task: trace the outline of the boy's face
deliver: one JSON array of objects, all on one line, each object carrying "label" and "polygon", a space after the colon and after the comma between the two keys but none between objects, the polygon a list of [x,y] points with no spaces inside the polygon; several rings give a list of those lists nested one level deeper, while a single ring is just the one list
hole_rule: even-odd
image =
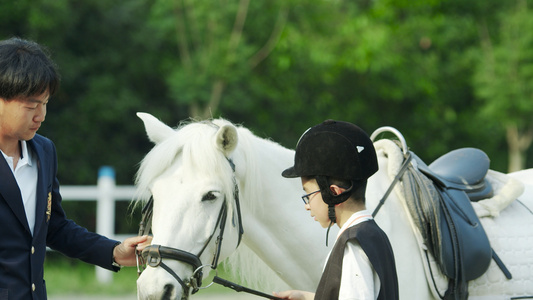
[{"label": "boy's face", "polygon": [[43,93],[43,94],[30,97],[22,97],[13,99],[9,101],[0,98],[0,144],[17,142],[20,140],[29,140],[33,138],[45,119],[46,113],[46,106],[49,96],[48,92]]},{"label": "boy's face", "polygon": [[[305,205],[306,210],[310,211],[311,217],[314,217],[315,221],[319,222],[323,228],[327,228],[330,224],[330,220],[328,216],[328,205],[323,201],[322,196],[320,192],[313,194],[309,196],[309,203]],[[301,178],[303,188],[306,194],[308,194],[319,190],[319,186],[315,179],[309,179]]]}]

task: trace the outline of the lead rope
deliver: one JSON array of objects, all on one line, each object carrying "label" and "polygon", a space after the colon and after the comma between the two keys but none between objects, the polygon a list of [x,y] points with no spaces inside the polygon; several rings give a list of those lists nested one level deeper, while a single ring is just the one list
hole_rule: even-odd
[{"label": "lead rope", "polygon": [[213,277],[213,282],[232,289],[236,291],[237,292],[243,292],[270,299],[279,300],[283,300],[283,299],[255,290],[245,287],[229,281],[221,278],[217,276]]}]

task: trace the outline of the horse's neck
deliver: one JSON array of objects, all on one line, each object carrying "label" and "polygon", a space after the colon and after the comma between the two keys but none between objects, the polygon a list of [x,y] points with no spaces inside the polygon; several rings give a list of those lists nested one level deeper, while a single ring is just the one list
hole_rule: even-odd
[{"label": "horse's neck", "polygon": [[[293,205],[286,202],[293,201],[298,203],[298,196],[292,198],[290,192],[285,196],[277,195],[273,197],[269,195],[265,198],[256,200],[268,202],[269,203],[252,213],[245,211],[245,232],[244,243],[291,287],[300,289],[315,290],[328,250],[325,246],[325,230],[317,223],[313,222],[308,212],[303,209],[303,203],[299,205]],[[291,187],[279,186],[281,191],[287,190]],[[315,262],[310,265],[310,261]],[[279,200],[286,200],[285,202]]]},{"label": "horse's neck", "polygon": [[[252,189],[245,192],[250,198],[243,200],[243,215],[245,235],[243,241],[253,252],[272,269],[292,288],[314,290],[318,282],[326,255],[329,250],[325,245],[325,230],[311,218],[300,199],[302,192],[300,179],[286,179],[281,176],[281,171],[294,163],[293,152],[275,145],[270,145],[265,148],[257,149],[255,161],[258,165],[255,169],[255,174],[248,174],[242,183],[245,188]],[[256,182],[260,182],[259,186],[252,186],[245,182],[254,176],[260,176]],[[334,240],[336,233],[334,228],[331,234]],[[310,261],[316,262],[310,265]]]}]

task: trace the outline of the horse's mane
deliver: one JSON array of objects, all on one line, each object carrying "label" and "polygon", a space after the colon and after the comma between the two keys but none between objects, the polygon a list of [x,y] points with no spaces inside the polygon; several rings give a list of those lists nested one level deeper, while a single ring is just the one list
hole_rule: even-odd
[{"label": "horse's mane", "polygon": [[[209,121],[199,122],[181,122],[173,134],[165,140],[155,145],[142,161],[135,180],[137,188],[136,199],[137,204],[148,200],[151,195],[150,188],[153,183],[154,179],[165,173],[179,157],[182,163],[182,168],[188,169],[190,174],[214,173],[223,180],[227,191],[233,191],[233,178],[230,164],[221,151],[216,148],[213,137],[220,126],[232,123],[222,118]],[[262,194],[264,189],[261,179],[261,175],[257,153],[263,151],[271,151],[273,147],[278,149],[284,149],[280,145],[269,140],[259,138],[246,128],[236,125],[238,136],[238,145],[231,157],[235,165],[242,205],[252,212],[259,206],[269,204],[251,200]],[[276,288],[275,283],[280,281],[278,276],[252,251],[242,242],[238,249],[224,262],[224,266],[234,277],[238,277],[248,284],[257,288],[260,283],[260,288]],[[229,211],[233,211],[233,201],[228,201]],[[265,283],[274,285],[265,287]],[[229,200],[234,195],[227,195]],[[246,239],[246,228],[244,228],[245,234]]]}]

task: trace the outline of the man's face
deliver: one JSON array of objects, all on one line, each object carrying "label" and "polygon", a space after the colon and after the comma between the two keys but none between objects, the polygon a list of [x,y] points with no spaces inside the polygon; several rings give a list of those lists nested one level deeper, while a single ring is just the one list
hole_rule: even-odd
[{"label": "man's face", "polygon": [[23,97],[17,98],[7,101],[4,99],[0,99],[0,143],[10,143],[17,142],[20,140],[29,140],[33,138],[45,119],[46,113],[46,106],[48,102],[49,94],[46,92],[42,94],[29,97]]}]

